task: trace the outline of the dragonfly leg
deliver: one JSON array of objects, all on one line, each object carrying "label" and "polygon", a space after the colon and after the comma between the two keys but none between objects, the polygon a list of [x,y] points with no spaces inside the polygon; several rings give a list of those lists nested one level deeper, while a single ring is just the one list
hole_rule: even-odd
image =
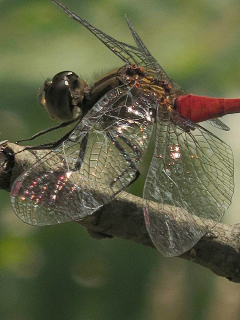
[{"label": "dragonfly leg", "polygon": [[17,144],[21,142],[30,141],[36,139],[36,138],[41,136],[49,132],[56,130],[60,128],[63,128],[73,123],[78,120],[79,120],[79,117],[77,117],[77,118],[70,121],[61,123],[61,124],[50,128],[39,132],[35,134],[31,137],[26,139],[23,139],[19,140],[16,142]]},{"label": "dragonfly leg", "polygon": [[21,151],[20,152],[27,150],[41,150],[45,149],[47,150],[51,150],[58,147],[58,146],[66,140],[75,128],[73,128],[73,129],[61,138],[58,140],[53,142],[37,145],[39,146],[27,146]]},{"label": "dragonfly leg", "polygon": [[82,165],[85,154],[86,149],[88,140],[88,133],[83,137],[82,141],[78,157],[77,161],[75,165],[75,169],[76,171],[80,170],[80,169]]},{"label": "dragonfly leg", "polygon": [[135,154],[136,152],[137,158],[138,156],[137,161],[142,157],[142,152],[135,146],[125,137],[123,136],[119,136],[119,138],[127,144],[131,149]]},{"label": "dragonfly leg", "polygon": [[[140,174],[140,172],[134,163],[125,150],[122,146],[112,135],[109,131],[106,131],[107,136],[109,137],[114,144],[117,149],[118,149],[123,156],[125,160],[129,163],[130,168],[136,172],[135,175],[134,179],[127,185],[127,187],[133,183],[139,178]],[[127,167],[119,176],[115,177],[114,181],[110,184],[112,185],[120,179],[128,170],[128,168]]]},{"label": "dragonfly leg", "polygon": [[[128,186],[137,180],[140,175],[140,173],[138,169],[136,167],[131,159],[127,154],[124,149],[116,139],[107,131],[106,132],[107,136],[109,137],[116,147],[121,153],[124,157],[130,164],[130,167],[135,171],[136,171],[134,179],[130,182]],[[85,154],[88,140],[88,134],[86,134],[82,140],[81,147],[80,151],[79,152],[78,159],[75,165],[75,169],[77,172],[81,168]],[[122,174],[115,178],[114,182],[111,183],[113,184],[117,181],[126,173],[128,169],[127,169],[123,171]],[[132,149],[139,154],[140,151],[133,148]],[[126,139],[125,143],[126,142],[130,147],[130,142]]]}]

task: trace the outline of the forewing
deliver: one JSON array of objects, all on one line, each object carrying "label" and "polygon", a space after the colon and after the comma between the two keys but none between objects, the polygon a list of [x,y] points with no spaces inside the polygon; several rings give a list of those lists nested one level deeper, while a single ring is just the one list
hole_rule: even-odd
[{"label": "forewing", "polygon": [[132,65],[134,64],[143,67],[148,75],[152,75],[156,78],[166,81],[171,84],[173,88],[172,92],[176,95],[185,94],[184,90],[183,90],[172,80],[168,77],[166,73],[156,60],[150,53],[132,26],[130,22],[126,17],[127,22],[137,47],[132,46],[122,42],[116,40],[100,30],[96,28],[89,23],[84,19],[73,12],[68,8],[62,4],[57,0],[51,0],[56,4],[65,12],[72,18],[84,26],[92,33],[102,42],[115,54],[128,65]]},{"label": "forewing", "polygon": [[139,163],[150,139],[152,124],[150,117],[152,102],[147,97],[143,97],[136,88],[134,96],[128,87],[122,86],[111,91],[101,98],[78,125],[66,141],[57,149],[52,151],[36,163],[16,180],[12,188],[12,201],[14,209],[19,218],[25,222],[34,225],[50,225],[80,219],[91,214],[105,204],[111,201],[115,195],[130,184],[137,176]]},{"label": "forewing", "polygon": [[136,48],[132,46],[116,40],[100,30],[96,28],[89,23],[84,19],[73,12],[68,8],[56,0],[51,0],[56,4],[65,12],[72,18],[84,26],[92,33],[102,42],[115,54],[121,59],[123,60],[125,64],[130,64],[128,65],[134,64],[141,65],[147,69],[154,69],[151,61],[141,49]]},{"label": "forewing", "polygon": [[219,221],[231,202],[234,187],[233,178],[233,159],[232,152],[229,146],[212,134],[197,124],[195,130],[187,132],[170,121],[162,121],[159,119],[156,131],[156,144],[150,168],[147,177],[144,188],[145,209],[144,209],[146,225],[152,240],[156,247],[160,251],[166,256],[175,256],[183,253],[193,247],[199,240],[206,233]]},{"label": "forewing", "polygon": [[[186,93],[174,80],[170,79],[164,70],[159,64],[157,61],[151,54],[137,33],[135,29],[134,29],[126,15],[125,16],[126,20],[135,42],[139,50],[142,54],[142,60],[139,64],[146,68],[147,68],[149,73],[153,70],[155,71],[155,77],[161,80],[166,81],[172,86],[171,94],[170,95],[178,96],[179,95],[185,95]],[[129,45],[123,44],[127,47]]]}]

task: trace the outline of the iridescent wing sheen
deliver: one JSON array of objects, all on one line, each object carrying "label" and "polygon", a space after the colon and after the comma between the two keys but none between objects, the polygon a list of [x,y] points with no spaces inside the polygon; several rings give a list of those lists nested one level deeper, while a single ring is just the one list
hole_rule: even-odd
[{"label": "iridescent wing sheen", "polygon": [[132,26],[129,20],[126,18],[128,25],[133,37],[137,47],[132,46],[128,44],[118,41],[93,26],[84,19],[73,12],[68,8],[56,0],[51,0],[72,18],[81,24],[85,27],[92,33],[106,46],[123,61],[127,65],[134,65],[142,66],[145,70],[147,74],[150,74],[157,78],[161,80],[165,80],[172,85],[173,89],[175,89],[171,91],[176,95],[185,94],[184,90],[168,77],[166,73],[156,60],[150,53]]},{"label": "iridescent wing sheen", "polygon": [[37,162],[17,179],[12,187],[11,196],[13,207],[18,217],[25,222],[34,225],[50,225],[80,219],[91,214],[99,208],[112,200],[114,196],[129,185],[138,176],[138,167],[149,141],[153,127],[152,123],[151,114],[154,103],[150,98],[141,94],[140,90],[135,88],[135,95],[131,94],[133,89],[123,86],[112,90],[100,99],[78,125],[68,138],[59,148],[52,151]]},{"label": "iridescent wing sheen", "polygon": [[233,155],[230,147],[214,135],[200,126],[196,125],[195,130],[187,132],[170,121],[161,121],[162,114],[159,111],[156,133],[156,141],[154,153],[145,184],[144,189],[145,209],[144,209],[146,225],[152,240],[157,249],[166,256],[173,256],[180,255],[194,246],[199,240],[204,235],[219,221],[231,202],[234,187],[233,178]]}]

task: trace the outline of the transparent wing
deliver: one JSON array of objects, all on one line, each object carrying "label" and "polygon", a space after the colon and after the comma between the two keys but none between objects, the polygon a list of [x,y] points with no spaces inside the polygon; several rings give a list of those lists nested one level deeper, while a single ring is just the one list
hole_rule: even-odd
[{"label": "transparent wing", "polygon": [[[233,157],[232,152],[229,146],[212,134],[203,128],[197,125],[195,129],[187,132],[170,121],[162,121],[159,119],[156,132],[156,144],[150,168],[147,177],[144,188],[145,209],[144,209],[146,225],[153,242],[158,249],[166,256],[175,256],[183,253],[195,245],[204,234],[219,221],[230,204],[233,193],[234,184],[233,179]],[[207,225],[205,219],[208,219]]]},{"label": "transparent wing", "polygon": [[217,128],[225,131],[229,131],[231,129],[228,126],[223,123],[220,119],[216,118],[217,119],[213,119],[207,120],[208,123]]},{"label": "transparent wing", "polygon": [[147,73],[153,75],[157,78],[161,80],[165,80],[169,83],[171,83],[173,88],[177,95],[184,94],[184,91],[172,80],[168,77],[166,73],[156,60],[150,53],[130,23],[130,21],[126,18],[129,28],[136,43],[137,47],[132,46],[122,42],[116,40],[100,30],[96,28],[89,23],[84,19],[77,15],[68,8],[56,0],[51,0],[72,18],[84,26],[92,33],[126,64],[129,65],[135,64],[143,67]]},{"label": "transparent wing", "polygon": [[[125,14],[126,21],[131,32],[135,42],[139,50],[140,51],[141,51],[144,57],[142,61],[147,60],[150,68],[156,71],[160,78],[166,80],[170,80],[166,73],[163,69],[159,64],[156,59],[152,56],[147,48],[144,44],[139,36],[131,24],[129,20]],[[129,46],[125,44],[124,44],[122,45]]]},{"label": "transparent wing", "polygon": [[[100,30],[96,28],[89,23],[84,19],[77,15],[65,6],[56,0],[51,0],[56,4],[65,12],[72,18],[84,26],[98,38],[102,42],[115,54],[121,59],[123,60],[125,64],[132,64],[141,65],[145,68],[154,70],[155,66],[152,61],[153,57],[149,54],[148,56],[140,47],[140,49],[116,40]],[[167,77],[164,71],[163,76]]]},{"label": "transparent wing", "polygon": [[148,144],[152,129],[151,111],[154,103],[135,89],[135,96],[127,86],[122,87],[113,89],[100,99],[74,130],[66,141],[57,149],[47,154],[16,180],[12,188],[11,197],[14,209],[18,217],[25,222],[34,225],[50,225],[80,219],[91,214],[106,203],[110,202],[115,195],[137,178],[139,163]]},{"label": "transparent wing", "polygon": [[160,80],[164,80],[171,84],[172,88],[170,96],[171,95],[177,96],[180,95],[184,95],[187,93],[172,79],[170,79],[164,70],[159,64],[157,61],[151,54],[147,48],[144,44],[139,36],[131,24],[129,20],[125,14],[125,16],[126,20],[135,42],[138,48],[142,53],[144,58],[143,60],[148,62],[148,64],[142,65],[144,64],[140,63],[143,67],[147,67],[153,70],[155,70],[157,75]]}]

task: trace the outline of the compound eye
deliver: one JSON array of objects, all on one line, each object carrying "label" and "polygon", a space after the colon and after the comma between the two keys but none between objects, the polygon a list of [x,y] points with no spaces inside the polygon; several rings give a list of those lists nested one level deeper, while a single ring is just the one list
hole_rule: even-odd
[{"label": "compound eye", "polygon": [[74,73],[70,71],[64,71],[62,72],[61,72],[55,75],[52,79],[52,83],[55,84],[63,80],[70,75],[71,75]]},{"label": "compound eye", "polygon": [[80,79],[77,77],[77,79],[74,75],[74,77],[70,77],[69,79],[69,83],[71,90],[75,91],[76,90],[81,87]]},{"label": "compound eye", "polygon": [[52,81],[49,80],[45,81],[43,88],[39,95],[39,99],[40,103],[55,120],[63,122],[70,121],[78,116],[81,111],[82,103],[84,96],[84,88],[89,85],[83,80],[78,77],[74,72],[70,71],[64,71],[57,74],[53,77]]},{"label": "compound eye", "polygon": [[68,83],[70,88],[72,89],[70,90],[74,90],[80,87],[80,81],[79,76],[72,72],[69,72],[69,73],[65,75],[65,79]]},{"label": "compound eye", "polygon": [[[77,90],[79,89],[80,90],[82,85],[81,82],[80,77],[79,79],[78,75],[71,71],[63,71],[65,72],[61,72],[54,76],[52,80],[52,83],[55,88],[60,91],[62,90],[66,90],[66,86],[71,93],[73,93]],[[48,88],[48,84],[45,83],[46,91]]]},{"label": "compound eye", "polygon": [[39,99],[40,104],[45,108],[46,108],[46,93],[51,86],[52,85],[52,81],[49,79],[47,79],[44,83],[43,87],[40,89],[38,97]]}]

